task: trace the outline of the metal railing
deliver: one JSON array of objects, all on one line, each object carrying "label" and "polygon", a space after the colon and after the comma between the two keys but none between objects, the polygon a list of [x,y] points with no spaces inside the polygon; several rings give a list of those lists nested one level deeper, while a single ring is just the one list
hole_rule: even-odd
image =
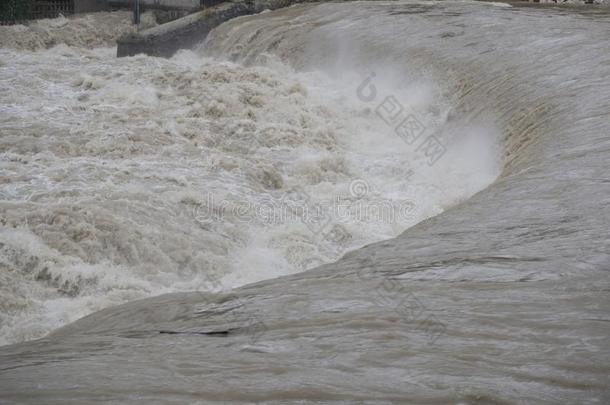
[{"label": "metal railing", "polygon": [[30,20],[45,18],[57,18],[59,14],[68,15],[74,13],[74,0],[0,0],[0,25],[8,25],[26,22]]}]

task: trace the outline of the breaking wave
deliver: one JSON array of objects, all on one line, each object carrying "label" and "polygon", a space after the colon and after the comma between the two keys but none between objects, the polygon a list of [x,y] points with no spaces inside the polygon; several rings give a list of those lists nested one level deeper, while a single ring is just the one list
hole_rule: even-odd
[{"label": "breaking wave", "polygon": [[1,268],[0,343],[11,343],[40,337],[58,327],[103,308],[139,298],[170,292],[197,290],[224,290],[259,280],[290,274],[336,260],[350,250],[397,235],[407,228],[462,201],[491,183],[500,171],[496,128],[482,123],[465,128],[451,126],[452,104],[434,80],[397,81],[389,70],[360,71],[343,68],[340,76],[328,69],[301,69],[262,48],[256,60],[244,60],[246,41],[213,46],[214,35],[207,47],[196,52],[183,50],[169,60],[144,56],[116,59],[110,40],[130,29],[127,13],[106,13],[81,18],[42,21],[31,27],[3,27],[0,55],[0,119],[2,162],[0,261]]}]

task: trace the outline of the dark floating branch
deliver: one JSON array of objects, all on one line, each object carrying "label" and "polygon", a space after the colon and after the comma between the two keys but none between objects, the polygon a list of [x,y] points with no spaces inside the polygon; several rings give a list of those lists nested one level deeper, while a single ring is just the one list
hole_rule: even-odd
[{"label": "dark floating branch", "polygon": [[216,331],[203,332],[191,331],[180,331],[162,330],[158,332],[161,334],[170,334],[175,335],[179,334],[196,335],[201,335],[212,336],[225,337],[237,330],[236,328],[231,329]]}]

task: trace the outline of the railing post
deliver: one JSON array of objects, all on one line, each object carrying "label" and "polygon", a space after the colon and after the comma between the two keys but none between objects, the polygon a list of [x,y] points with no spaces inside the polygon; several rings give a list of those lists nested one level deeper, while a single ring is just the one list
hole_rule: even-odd
[{"label": "railing post", "polygon": [[140,0],[134,0],[133,17],[134,24],[139,26],[140,22]]}]

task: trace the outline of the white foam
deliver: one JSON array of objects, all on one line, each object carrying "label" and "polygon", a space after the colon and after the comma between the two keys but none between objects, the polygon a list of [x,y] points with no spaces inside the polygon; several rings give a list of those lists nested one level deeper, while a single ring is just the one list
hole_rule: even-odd
[{"label": "white foam", "polygon": [[[406,144],[355,95],[355,73],[339,79],[320,72],[297,73],[274,58],[268,66],[245,67],[183,51],[169,60],[141,56],[115,59],[113,49],[88,49],[65,46],[29,53],[0,48],[1,76],[11,92],[0,92],[0,120],[2,160],[2,262],[11,276],[4,278],[0,344],[40,337],[53,329],[99,309],[138,298],[174,291],[227,289],[255,281],[300,271],[337,259],[351,249],[394,236],[426,217],[434,215],[488,185],[498,173],[487,127],[455,135],[444,158],[431,168],[415,147]],[[443,126],[442,114],[435,118],[425,111],[438,101],[431,83],[397,89],[388,74],[386,83],[378,82],[380,92],[391,93],[425,120],[429,133]],[[320,203],[327,208],[321,225],[304,222],[298,212],[304,203],[311,209]]]}]

